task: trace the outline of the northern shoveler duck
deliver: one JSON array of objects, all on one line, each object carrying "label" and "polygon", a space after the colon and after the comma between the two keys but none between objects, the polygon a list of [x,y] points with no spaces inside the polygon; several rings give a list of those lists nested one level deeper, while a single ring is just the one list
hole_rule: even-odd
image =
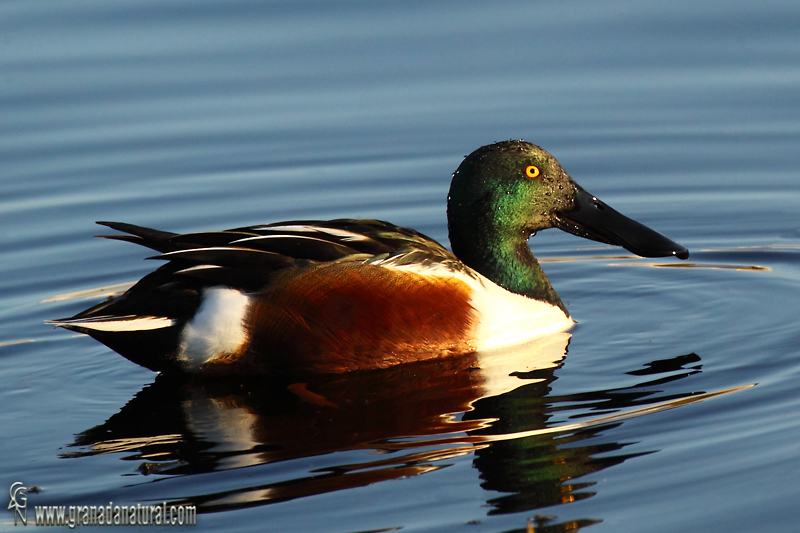
[{"label": "northern shoveler duck", "polygon": [[689,258],[687,249],[662,235],[618,213],[576,184],[552,155],[525,141],[506,141],[482,147],[466,157],[453,175],[447,206],[449,235],[453,253],[421,233],[377,220],[290,221],[215,232],[176,234],[122,223],[98,222],[126,234],[103,237],[133,242],[158,251],[167,263],[148,275],[122,295],[52,324],[89,335],[132,361],[153,370],[198,373],[331,373],[387,367],[406,362],[433,359],[507,346],[572,327],[573,321],[528,246],[527,239],[540,230],[556,227],[582,237],[621,246],[639,256]]}]

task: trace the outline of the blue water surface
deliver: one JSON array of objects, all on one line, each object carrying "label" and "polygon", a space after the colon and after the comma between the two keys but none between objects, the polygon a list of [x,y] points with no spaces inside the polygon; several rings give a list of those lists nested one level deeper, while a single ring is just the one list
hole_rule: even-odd
[{"label": "blue water surface", "polygon": [[[28,493],[29,519],[35,505],[95,505],[173,502],[198,505],[198,527],[251,531],[593,531],[793,531],[797,530],[800,347],[800,149],[800,3],[779,0],[648,3],[619,0],[560,2],[267,2],[45,1],[0,3],[0,452],[0,489],[18,481],[42,491]],[[531,246],[577,323],[565,351],[541,365],[523,353],[516,386],[489,395],[455,367],[419,367],[308,383],[331,405],[302,401],[282,384],[257,379],[211,384],[175,383],[137,366],[92,340],[44,325],[44,320],[74,315],[155,269],[149,252],[127,243],[94,239],[97,220],[117,220],[178,232],[213,230],[282,220],[357,217],[391,220],[448,244],[445,202],[451,174],[466,154],[486,143],[520,137],[547,148],[581,185],[620,211],[689,247],[690,261],[640,259],[618,249],[548,229],[531,239]],[[14,516],[8,511],[0,524],[11,529]]]}]

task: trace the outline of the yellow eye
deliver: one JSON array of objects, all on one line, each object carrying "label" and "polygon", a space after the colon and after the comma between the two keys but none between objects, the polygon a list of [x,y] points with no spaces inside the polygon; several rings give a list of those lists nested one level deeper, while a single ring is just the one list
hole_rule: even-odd
[{"label": "yellow eye", "polygon": [[531,166],[526,167],[525,172],[527,177],[531,178],[535,178],[539,176],[540,172],[539,168],[536,166],[531,165]]}]

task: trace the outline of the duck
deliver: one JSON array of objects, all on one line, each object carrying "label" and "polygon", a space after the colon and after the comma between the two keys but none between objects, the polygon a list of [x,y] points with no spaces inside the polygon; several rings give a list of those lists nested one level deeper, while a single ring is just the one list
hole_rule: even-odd
[{"label": "duck", "polygon": [[528,239],[539,231],[554,227],[587,239],[619,246],[638,256],[689,258],[687,248],[616,211],[578,185],[555,158],[539,146],[520,140],[509,140],[484,146],[466,156],[453,174],[446,204],[451,251],[422,233],[379,220],[353,219],[285,221],[226,230],[180,234],[117,222],[97,222],[120,233],[100,237],[131,242],[159,252],[150,258],[166,262],[123,293],[68,318],[49,321],[52,325],[90,336],[133,362],[156,372],[210,375],[274,375],[337,374],[351,371],[384,369],[395,365],[500,350],[541,336],[569,330],[575,323],[530,249]]}]

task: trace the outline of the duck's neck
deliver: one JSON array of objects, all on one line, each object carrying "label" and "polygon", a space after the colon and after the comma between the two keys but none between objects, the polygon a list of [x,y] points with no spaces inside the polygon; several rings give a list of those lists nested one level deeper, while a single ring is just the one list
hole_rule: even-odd
[{"label": "duck's neck", "polygon": [[450,228],[450,239],[454,254],[463,262],[496,284],[511,292],[555,305],[568,314],[566,308],[548,280],[544,272],[530,250],[527,241],[528,235],[523,232],[512,234],[498,233],[497,228],[479,225],[467,230],[451,223]]}]

